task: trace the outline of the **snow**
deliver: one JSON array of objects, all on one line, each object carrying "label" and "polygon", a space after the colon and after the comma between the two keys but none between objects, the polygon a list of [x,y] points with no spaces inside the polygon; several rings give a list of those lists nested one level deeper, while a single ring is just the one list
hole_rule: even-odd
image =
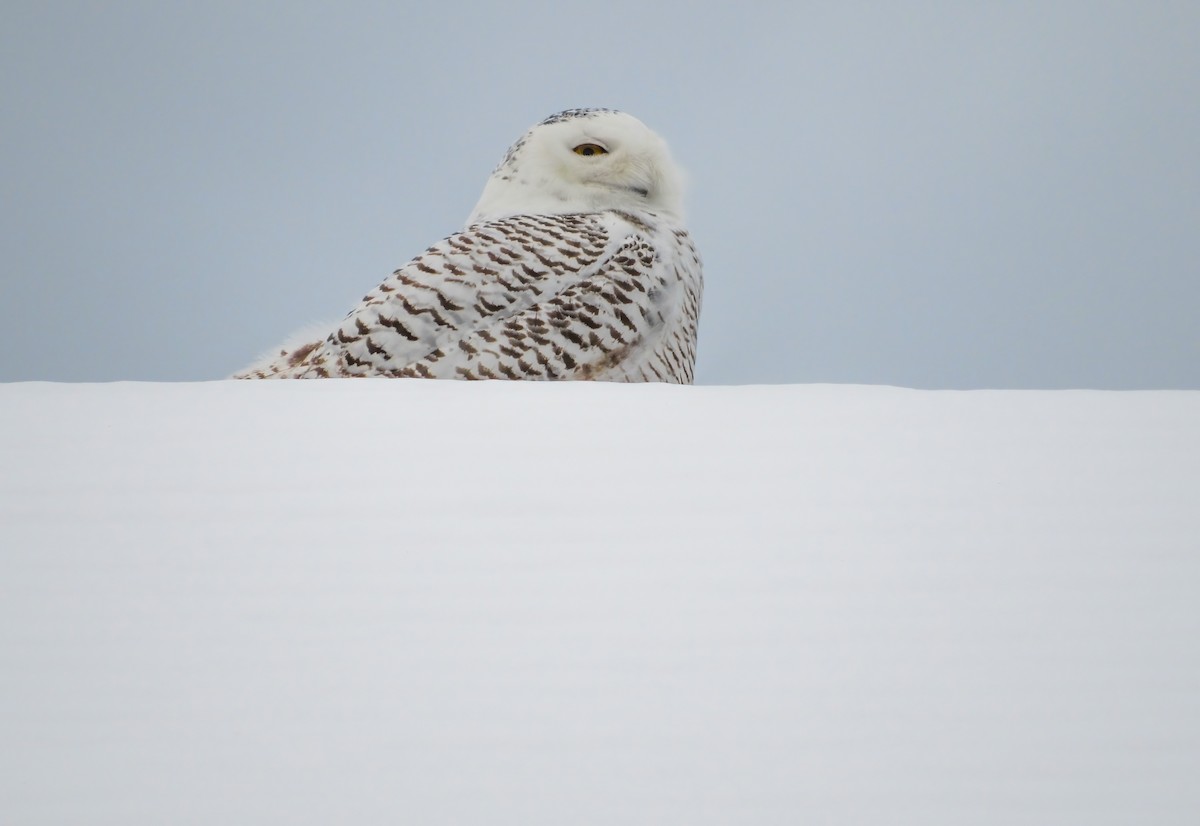
[{"label": "snow", "polygon": [[0,386],[0,821],[6,824],[417,823],[423,824],[1194,823],[1200,793],[1200,392],[981,391],[935,392],[860,386],[693,387],[351,380],[347,381]]}]

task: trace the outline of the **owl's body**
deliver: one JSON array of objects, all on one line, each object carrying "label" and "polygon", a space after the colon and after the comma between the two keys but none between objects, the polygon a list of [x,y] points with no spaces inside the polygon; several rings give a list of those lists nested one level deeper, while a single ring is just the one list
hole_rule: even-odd
[{"label": "owl's body", "polygon": [[702,285],[700,259],[680,221],[679,174],[660,139],[630,116],[605,110],[571,110],[542,121],[515,144],[492,176],[466,228],[429,248],[378,286],[335,328],[290,344],[234,377],[244,378],[402,377],[461,379],[566,379],[692,383]]}]

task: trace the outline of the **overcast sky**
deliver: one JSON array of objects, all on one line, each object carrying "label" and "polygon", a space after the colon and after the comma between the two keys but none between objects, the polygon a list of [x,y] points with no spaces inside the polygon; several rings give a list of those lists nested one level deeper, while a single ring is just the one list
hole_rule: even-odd
[{"label": "overcast sky", "polygon": [[603,105],[631,112],[663,135],[690,174],[689,221],[707,270],[697,379],[702,383],[855,382],[930,387],[1200,387],[1200,2],[863,3],[489,3],[303,2],[5,2],[0,9],[0,250],[1,380],[198,380],[224,377],[301,325],[339,318],[390,271],[462,224],[496,161],[528,125],[561,108]]}]

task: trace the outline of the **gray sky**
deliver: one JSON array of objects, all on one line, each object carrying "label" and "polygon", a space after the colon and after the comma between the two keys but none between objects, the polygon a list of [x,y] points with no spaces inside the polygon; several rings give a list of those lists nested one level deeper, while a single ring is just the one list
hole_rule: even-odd
[{"label": "gray sky", "polygon": [[929,387],[1200,387],[1200,5],[1194,2],[868,3],[571,3],[211,2],[190,4],[6,2],[0,10],[0,253],[0,321],[8,343],[0,353],[0,380],[191,380],[223,377],[307,322],[338,319],[390,271],[461,225],[504,149],[530,124],[561,108],[608,105],[634,114],[664,135],[690,173],[689,222],[707,269],[698,376],[701,383],[857,382]]}]

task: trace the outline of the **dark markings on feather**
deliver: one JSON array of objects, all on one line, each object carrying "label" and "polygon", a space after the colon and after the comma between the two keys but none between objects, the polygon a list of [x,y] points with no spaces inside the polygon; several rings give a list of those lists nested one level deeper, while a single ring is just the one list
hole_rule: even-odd
[{"label": "dark markings on feather", "polygon": [[609,303],[614,305],[631,303],[631,299],[619,289],[615,287],[602,294]]},{"label": "dark markings on feather", "polygon": [[[550,378],[684,382],[692,381],[699,302],[699,259],[687,233],[661,224],[657,215],[610,215],[520,216],[476,225],[431,247],[363,299],[368,311],[357,310],[329,335],[332,347],[357,349],[339,353],[336,361],[317,343],[283,353],[272,367],[254,373],[263,377],[382,376],[533,379]],[[432,340],[439,327],[467,337],[451,339],[465,365],[433,366],[449,360],[441,350],[404,367],[394,367],[377,331],[386,326],[408,341]],[[609,237],[612,229],[628,234],[609,260],[598,260],[618,238]],[[405,307],[393,317],[375,315],[398,304]],[[518,314],[500,324],[490,320],[514,313]],[[638,227],[651,230],[654,237],[643,237]],[[578,274],[592,272],[595,276],[580,280]],[[480,300],[481,284],[489,286]]]},{"label": "dark markings on feather", "polygon": [[316,348],[320,346],[320,342],[314,342],[300,346],[289,355],[287,360],[290,366],[296,366],[307,358]]},{"label": "dark markings on feather", "polygon": [[529,250],[543,265],[552,270],[556,269],[555,263],[535,250]]},{"label": "dark markings on feather", "polygon": [[401,295],[401,301],[406,311],[413,315],[427,314],[431,316],[439,326],[446,327],[452,326],[449,321],[442,316],[437,310],[431,307],[425,307],[419,308],[415,306],[405,297]]},{"label": "dark markings on feather", "polygon": [[378,318],[378,323],[383,326],[393,329],[399,334],[410,341],[418,341],[419,337],[415,335],[401,322],[397,318],[381,315]]},{"label": "dark markings on feather", "polygon": [[678,372],[680,366],[678,362],[678,354],[673,347],[669,346],[666,350],[658,356],[656,360],[660,363],[670,372]]}]

